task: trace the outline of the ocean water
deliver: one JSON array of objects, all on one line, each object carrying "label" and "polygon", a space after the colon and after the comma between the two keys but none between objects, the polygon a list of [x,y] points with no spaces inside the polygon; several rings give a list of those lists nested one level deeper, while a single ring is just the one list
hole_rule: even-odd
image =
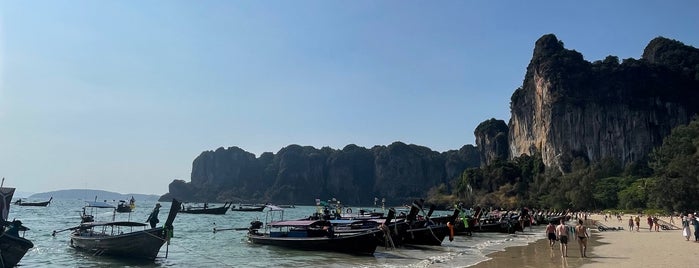
[{"label": "ocean water", "polygon": [[[106,256],[96,256],[73,249],[69,245],[69,231],[51,235],[52,231],[75,227],[80,221],[80,214],[85,201],[79,200],[53,200],[49,207],[29,207],[11,206],[9,220],[18,219],[31,229],[23,235],[34,243],[34,248],[30,249],[19,264],[23,267],[339,267],[468,267],[488,259],[487,254],[512,246],[526,245],[540,239],[544,239],[543,227],[535,227],[514,235],[495,233],[475,233],[471,236],[456,236],[452,242],[446,238],[441,246],[421,246],[390,249],[379,247],[373,256],[357,256],[339,253],[302,251],[275,247],[250,244],[245,240],[246,231],[236,231],[230,230],[214,233],[212,228],[248,227],[251,221],[260,220],[264,222],[266,212],[245,212],[229,211],[224,215],[208,215],[178,214],[174,224],[174,235],[169,246],[164,245],[155,262],[118,259]],[[117,213],[117,220],[128,220],[144,222],[156,202],[137,201],[135,211],[131,213]],[[312,214],[316,208],[312,206],[299,206],[285,210],[284,219],[304,218]],[[169,202],[161,202],[162,206],[159,216],[160,224],[164,223],[170,207]],[[111,219],[112,212],[102,209],[94,212],[96,220]],[[450,215],[449,211],[437,211],[434,215]],[[209,204],[213,207],[222,204]]]}]

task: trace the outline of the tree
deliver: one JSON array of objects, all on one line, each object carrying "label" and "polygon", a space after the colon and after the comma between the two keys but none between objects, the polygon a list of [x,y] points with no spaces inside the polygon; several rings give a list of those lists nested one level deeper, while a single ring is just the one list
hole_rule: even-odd
[{"label": "tree", "polygon": [[654,177],[652,183],[652,187],[649,192],[649,200],[651,204],[669,211],[687,211],[699,207],[699,199],[695,197],[699,189],[699,122],[696,116],[688,125],[676,127],[664,140],[662,146],[654,150],[650,156],[650,165],[655,171]]}]

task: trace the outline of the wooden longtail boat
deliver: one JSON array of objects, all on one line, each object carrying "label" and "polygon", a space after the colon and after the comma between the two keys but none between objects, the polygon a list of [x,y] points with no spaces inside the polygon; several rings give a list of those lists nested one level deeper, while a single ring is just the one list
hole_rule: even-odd
[{"label": "wooden longtail boat", "polygon": [[183,208],[179,211],[180,213],[193,214],[207,214],[222,215],[226,213],[229,209],[232,203],[226,203],[221,207],[219,207],[211,208],[207,206],[203,207],[187,207]]},{"label": "wooden longtail boat", "polygon": [[[383,236],[383,231],[377,228],[358,230],[354,232],[343,233],[334,231],[333,226],[330,221],[322,220],[298,220],[294,221],[282,221],[268,222],[265,227],[265,231],[261,233],[258,229],[251,229],[247,236],[249,242],[254,244],[269,245],[301,250],[320,251],[330,251],[362,255],[373,255],[380,237]],[[271,207],[268,213],[276,211],[282,208],[275,207]]]},{"label": "wooden longtail boat", "polygon": [[117,206],[117,212],[124,213],[132,212],[135,208],[135,200],[132,196],[127,205],[127,202],[124,200],[119,200],[119,202]]},{"label": "wooden longtail boat", "polygon": [[25,202],[20,199],[19,199],[14,203],[15,205],[24,206],[32,206],[45,207],[49,205],[52,200],[52,196],[48,201],[40,202]]},{"label": "wooden longtail boat", "polygon": [[[28,250],[34,246],[32,242],[20,236],[18,232],[28,230],[28,228],[22,226],[20,221],[7,222],[7,214],[8,216],[11,200],[16,188],[4,187],[0,186],[0,215],[2,215],[1,219],[3,224],[0,227],[0,267],[13,267],[17,265],[24,256]],[[16,228],[17,232],[6,228],[6,225],[10,224],[15,225],[11,228]]]},{"label": "wooden longtail boat", "polygon": [[[148,229],[144,223],[125,221],[95,222],[85,222],[76,227],[70,228],[65,230],[73,230],[70,237],[70,245],[77,249],[87,251],[95,255],[108,255],[127,258],[135,258],[152,260],[156,258],[160,248],[170,239],[173,229],[172,224],[181,206],[180,202],[173,199],[169,214],[164,226]],[[88,202],[99,207],[106,207],[100,202]],[[144,230],[133,231],[133,228],[140,228]],[[109,204],[103,203],[110,206],[115,208]]]},{"label": "wooden longtail boat", "polygon": [[231,211],[252,212],[259,212],[263,211],[266,206],[265,205],[259,206],[242,206],[242,205],[237,207],[233,206],[231,207]]}]

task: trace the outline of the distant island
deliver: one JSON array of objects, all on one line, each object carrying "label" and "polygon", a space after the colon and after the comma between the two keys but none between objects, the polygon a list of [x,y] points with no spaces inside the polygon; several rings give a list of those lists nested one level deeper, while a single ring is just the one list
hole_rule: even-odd
[{"label": "distant island", "polygon": [[97,200],[125,200],[129,199],[133,196],[137,201],[157,201],[160,196],[159,195],[139,194],[135,194],[131,193],[125,194],[114,192],[100,190],[84,189],[70,189],[66,190],[61,190],[34,194],[28,197],[30,199],[46,199],[52,197],[55,199],[72,199],[93,200],[97,197]]}]

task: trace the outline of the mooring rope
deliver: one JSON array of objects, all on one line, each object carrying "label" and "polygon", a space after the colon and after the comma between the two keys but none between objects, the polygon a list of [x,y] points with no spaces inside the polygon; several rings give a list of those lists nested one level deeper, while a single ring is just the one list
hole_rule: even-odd
[{"label": "mooring rope", "polygon": [[395,245],[392,239],[390,231],[390,227],[386,226],[382,224],[380,228],[383,231],[384,235],[385,242],[386,248],[390,247],[391,249],[395,249]]}]

